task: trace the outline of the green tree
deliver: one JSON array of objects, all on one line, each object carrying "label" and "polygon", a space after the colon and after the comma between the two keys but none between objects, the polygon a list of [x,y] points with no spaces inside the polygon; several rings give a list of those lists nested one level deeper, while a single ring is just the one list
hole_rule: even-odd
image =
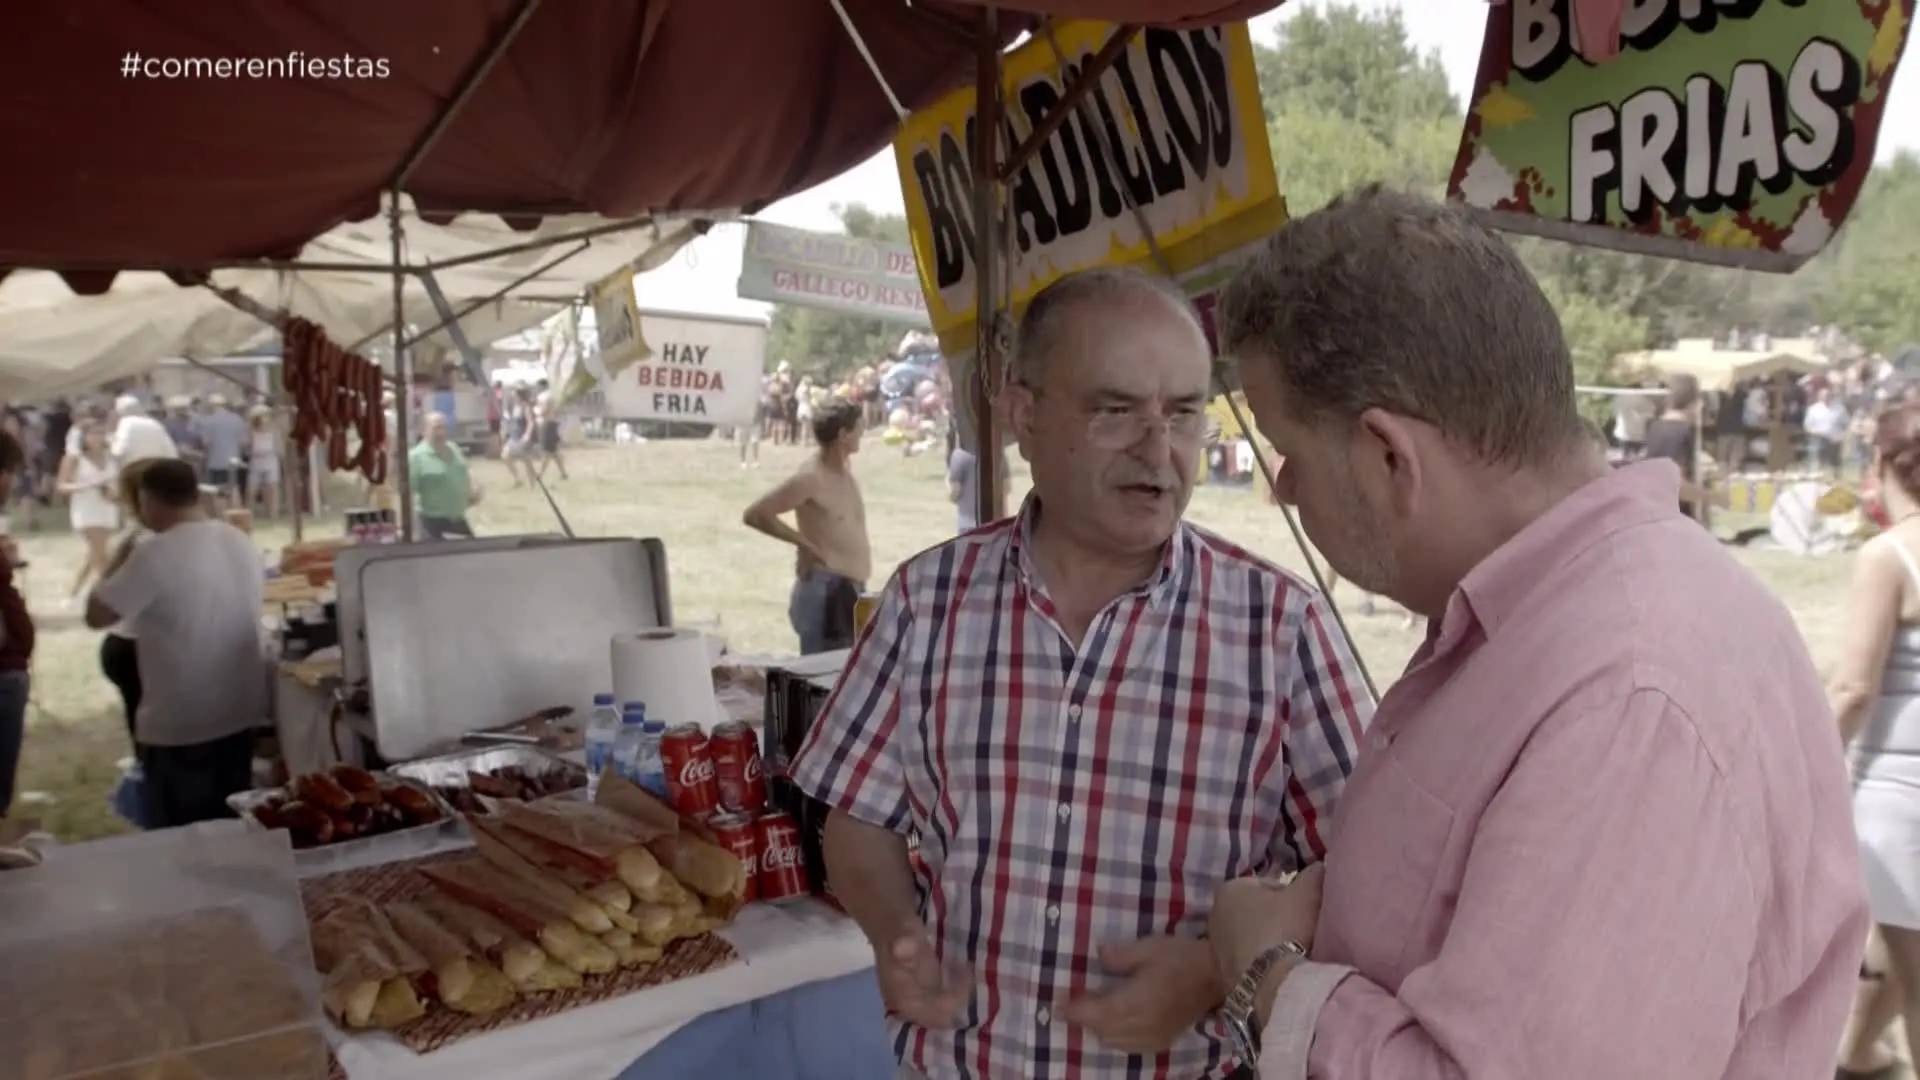
[{"label": "green tree", "polygon": [[1819,260],[1801,272],[1810,279],[1811,307],[1821,320],[1837,326],[1871,350],[1889,354],[1920,339],[1920,214],[1920,159],[1904,152],[1873,170],[1843,231]]},{"label": "green tree", "polygon": [[[859,317],[822,309],[782,304],[775,305],[770,328],[769,363],[788,362],[795,371],[826,379],[837,379],[865,365],[874,364],[894,349],[911,327],[874,318]],[[908,226],[903,216],[877,213],[861,203],[833,207],[849,237],[899,243],[908,243]]]},{"label": "green tree", "polygon": [[[1346,1],[1303,8],[1279,25],[1273,47],[1255,46],[1277,175],[1292,214],[1318,209],[1340,193],[1373,181],[1438,197],[1442,194],[1459,144],[1463,115],[1437,56],[1417,50],[1408,39],[1399,11],[1364,8]],[[1644,347],[1650,339],[1661,283],[1643,262],[1575,246],[1516,238],[1516,243],[1560,312],[1582,383],[1605,384],[1613,380],[1612,358]]]}]

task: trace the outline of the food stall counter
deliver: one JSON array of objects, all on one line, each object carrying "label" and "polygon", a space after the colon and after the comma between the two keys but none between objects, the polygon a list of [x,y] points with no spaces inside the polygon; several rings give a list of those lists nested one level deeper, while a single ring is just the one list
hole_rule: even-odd
[{"label": "food stall counter", "polygon": [[[665,1061],[649,1065],[648,1056],[687,1024],[741,1005],[772,1000],[807,986],[862,972],[872,966],[871,950],[855,923],[818,901],[809,900],[786,906],[750,905],[722,934],[739,952],[739,963],[647,991],[555,1014],[539,1021],[464,1040],[429,1054],[416,1055],[388,1034],[333,1035],[335,1055],[347,1080],[610,1080],[616,1077],[665,1076],[682,1068],[665,1069]],[[841,1017],[843,1023],[881,1029],[878,1012],[871,1016]],[[728,1053],[747,1053],[749,1048],[733,1045]]]}]

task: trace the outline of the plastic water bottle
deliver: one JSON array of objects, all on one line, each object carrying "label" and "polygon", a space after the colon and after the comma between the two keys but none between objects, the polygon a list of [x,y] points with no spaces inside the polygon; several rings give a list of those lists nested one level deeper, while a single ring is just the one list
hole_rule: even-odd
[{"label": "plastic water bottle", "polygon": [[662,741],[666,728],[664,720],[649,717],[644,724],[642,749],[635,782],[663,801],[669,800],[669,790],[662,750]]},{"label": "plastic water bottle", "polygon": [[592,798],[597,791],[597,786],[603,772],[613,761],[616,741],[620,731],[622,718],[611,693],[603,693],[594,695],[593,708],[585,732],[585,756],[588,773],[588,797]]},{"label": "plastic water bottle", "polygon": [[639,702],[627,702],[622,709],[622,721],[615,748],[615,768],[620,775],[633,782],[640,783],[640,776],[644,763],[646,710],[644,704]]}]

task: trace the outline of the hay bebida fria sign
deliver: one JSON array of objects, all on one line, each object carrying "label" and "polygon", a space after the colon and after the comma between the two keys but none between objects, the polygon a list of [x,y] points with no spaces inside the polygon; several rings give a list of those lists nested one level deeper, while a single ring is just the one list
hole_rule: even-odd
[{"label": "hay bebida fria sign", "polygon": [[1581,58],[1569,0],[1511,0],[1490,7],[1480,69],[1449,191],[1504,228],[1622,250],[1776,271],[1791,270],[1822,250],[1849,213],[1873,160],[1880,123],[1912,14],[1913,0],[1627,0],[1619,56],[1595,65]]},{"label": "hay bebida fria sign", "polygon": [[651,346],[647,355],[603,384],[605,414],[611,418],[652,420],[732,426],[751,422],[758,404],[760,379],[765,363],[767,328],[765,319],[645,310],[640,312],[638,331]]},{"label": "hay bebida fria sign", "polygon": [[[1258,242],[1282,225],[1286,215],[1270,157],[1251,44],[1245,23],[1200,30],[1143,30],[1098,81],[1083,110],[1075,110],[1009,181],[1006,202],[1012,256],[996,255],[995,278],[1017,314],[1038,290],[1068,272],[1101,265],[1134,264],[1159,272],[1147,231],[1167,257],[1170,270],[1203,305]],[[969,87],[906,119],[895,143],[911,236],[930,321],[949,356],[974,349],[979,250],[974,239],[972,135],[976,120],[976,93]],[[1111,23],[1071,20],[1040,33],[1005,58],[1003,157],[1055,108],[1080,70],[1119,28]],[[1131,206],[1144,209],[1144,229]]]}]

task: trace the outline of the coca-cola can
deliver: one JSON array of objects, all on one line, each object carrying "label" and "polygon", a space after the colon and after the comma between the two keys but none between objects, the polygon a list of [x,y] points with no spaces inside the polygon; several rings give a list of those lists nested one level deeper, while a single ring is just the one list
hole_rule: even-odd
[{"label": "coca-cola can", "polygon": [[758,881],[760,862],[760,846],[759,831],[754,820],[749,814],[722,812],[709,819],[706,823],[719,844],[734,853],[742,862],[745,875],[745,901],[750,902],[759,897]]},{"label": "coca-cola can", "polygon": [[803,898],[809,892],[802,860],[802,852],[798,829],[792,817],[783,811],[773,811],[760,816],[756,823],[760,845],[759,894],[761,900],[777,903]]},{"label": "coca-cola can", "polygon": [[668,729],[662,736],[661,753],[668,786],[669,800],[675,810],[690,817],[702,817],[720,808],[715,771],[707,737],[697,724],[683,723]]},{"label": "coca-cola can", "polygon": [[730,811],[757,813],[765,807],[767,798],[758,734],[750,724],[736,720],[723,723],[714,729],[710,738],[710,750],[713,758],[721,807]]}]

